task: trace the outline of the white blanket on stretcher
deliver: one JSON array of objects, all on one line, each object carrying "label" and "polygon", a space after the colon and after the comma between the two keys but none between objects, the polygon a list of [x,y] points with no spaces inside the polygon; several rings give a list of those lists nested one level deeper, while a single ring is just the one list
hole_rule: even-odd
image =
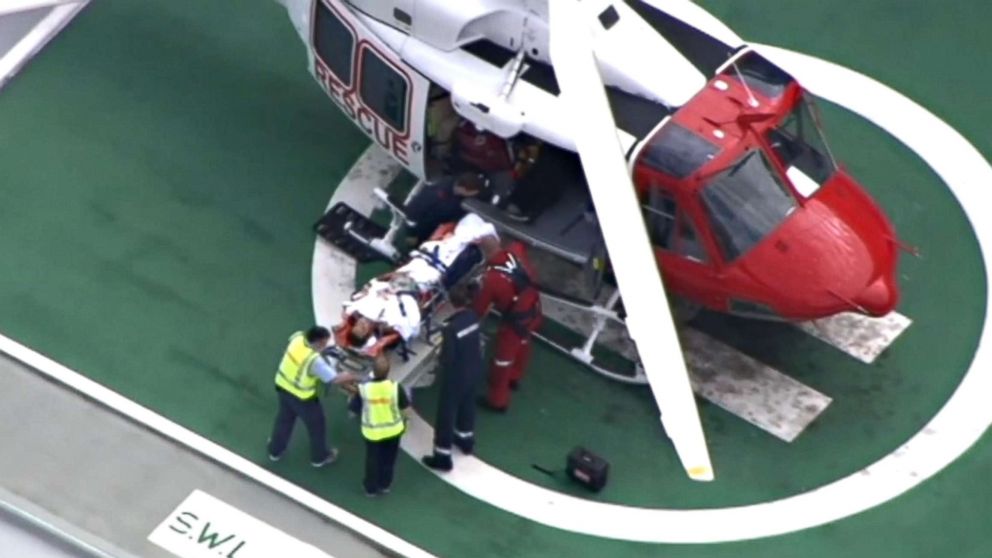
[{"label": "white blanket on stretcher", "polygon": [[[419,305],[415,297],[407,292],[397,292],[394,282],[372,279],[355,299],[345,304],[345,310],[348,315],[356,313],[394,329],[405,340],[409,340],[419,332],[421,317]],[[420,247],[422,251],[435,254],[444,267],[450,266],[468,245],[484,237],[497,235],[494,226],[473,214],[468,214],[460,220],[451,235],[440,240],[423,242]],[[420,292],[427,292],[441,284],[442,271],[425,258],[415,257],[395,271],[399,274],[405,274],[413,280]]]},{"label": "white blanket on stretcher", "polygon": [[[419,248],[421,254],[433,254],[445,269],[452,264],[461,252],[471,244],[487,236],[497,236],[494,226],[473,214],[468,214],[459,221],[451,235],[439,240],[429,240],[422,243]],[[440,284],[442,275],[441,269],[430,261],[430,257],[423,257],[418,255],[396,270],[406,274],[417,283],[419,289],[423,292],[429,291]]]}]

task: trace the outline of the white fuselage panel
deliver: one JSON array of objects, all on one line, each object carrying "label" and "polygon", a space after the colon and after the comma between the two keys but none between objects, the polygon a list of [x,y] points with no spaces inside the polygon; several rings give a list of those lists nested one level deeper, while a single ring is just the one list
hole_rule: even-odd
[{"label": "white fuselage panel", "polygon": [[[549,64],[547,0],[358,0],[347,0],[352,6],[374,19],[440,51],[453,52],[470,43],[484,39],[512,51],[525,50],[529,59]],[[624,3],[613,0],[585,0],[575,5],[580,6],[593,32],[594,48],[604,82],[645,98],[672,106],[680,106],[686,102],[705,84],[706,78],[676,49]],[[619,17],[608,30],[600,21],[599,16],[611,7]],[[412,24],[408,25],[395,18],[396,9],[411,14]]]}]

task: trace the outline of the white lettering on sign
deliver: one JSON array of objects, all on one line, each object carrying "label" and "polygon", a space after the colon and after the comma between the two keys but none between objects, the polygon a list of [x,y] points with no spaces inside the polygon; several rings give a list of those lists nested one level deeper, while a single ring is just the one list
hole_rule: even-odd
[{"label": "white lettering on sign", "polygon": [[195,490],[149,535],[148,540],[181,558],[268,558],[274,556],[289,556],[304,558],[332,558],[325,553],[199,490]]}]

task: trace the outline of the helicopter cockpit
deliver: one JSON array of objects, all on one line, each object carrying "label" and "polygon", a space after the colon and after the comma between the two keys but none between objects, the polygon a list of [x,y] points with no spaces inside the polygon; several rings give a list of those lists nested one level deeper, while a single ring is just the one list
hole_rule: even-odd
[{"label": "helicopter cockpit", "polygon": [[[635,155],[635,181],[640,191],[648,224],[659,248],[673,250],[698,261],[706,260],[694,250],[676,247],[659,221],[674,223],[680,221],[680,237],[694,219],[688,208],[698,205],[700,221],[709,224],[720,261],[730,263],[743,255],[775,229],[834,174],[837,168],[818,123],[814,105],[793,84],[790,77],[755,53],[747,52],[726,66],[700,95],[672,117],[664,120]],[[678,200],[683,205],[686,216],[666,215],[666,210],[658,205],[658,199]],[[664,197],[653,192],[657,189],[667,193]]]},{"label": "helicopter cockpit", "polygon": [[[891,270],[892,248],[877,240],[891,234],[891,226],[880,213],[869,220],[857,216],[844,197],[860,190],[854,180],[838,167],[825,139],[815,104],[792,78],[750,50],[730,60],[691,101],[667,118],[636,147],[632,158],[634,183],[640,198],[646,224],[669,289],[712,308],[756,317],[797,319],[850,308],[877,315],[889,311],[897,299]],[[797,279],[796,298],[771,286],[786,276],[805,277],[830,285],[845,285],[844,292],[825,287],[820,293]],[[886,284],[885,295],[866,304],[866,289],[873,283]],[[862,194],[856,202],[870,208],[870,200]],[[804,270],[818,268],[815,274]]]}]

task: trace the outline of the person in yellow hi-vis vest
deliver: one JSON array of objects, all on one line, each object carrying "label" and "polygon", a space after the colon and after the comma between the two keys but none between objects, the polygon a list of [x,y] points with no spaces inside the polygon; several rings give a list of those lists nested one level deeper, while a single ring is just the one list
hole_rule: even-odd
[{"label": "person in yellow hi-vis vest", "polygon": [[312,466],[321,467],[333,462],[337,458],[338,450],[327,445],[325,416],[318,397],[318,388],[321,383],[332,384],[342,384],[356,380],[349,372],[340,372],[320,354],[329,344],[331,337],[329,329],[315,325],[305,332],[296,332],[289,338],[289,343],[281,360],[275,378],[275,387],[278,397],[279,407],[268,446],[269,460],[279,461],[285,452],[297,417],[302,420],[309,434]]},{"label": "person in yellow hi-vis vest", "polygon": [[373,378],[369,381],[358,385],[358,393],[350,400],[349,411],[361,416],[361,430],[366,442],[366,460],[363,484],[367,496],[373,497],[388,493],[390,489],[401,436],[405,430],[405,417],[403,412],[410,407],[409,399],[404,389],[397,383],[388,379],[389,361],[387,357],[381,355],[374,363]]}]

